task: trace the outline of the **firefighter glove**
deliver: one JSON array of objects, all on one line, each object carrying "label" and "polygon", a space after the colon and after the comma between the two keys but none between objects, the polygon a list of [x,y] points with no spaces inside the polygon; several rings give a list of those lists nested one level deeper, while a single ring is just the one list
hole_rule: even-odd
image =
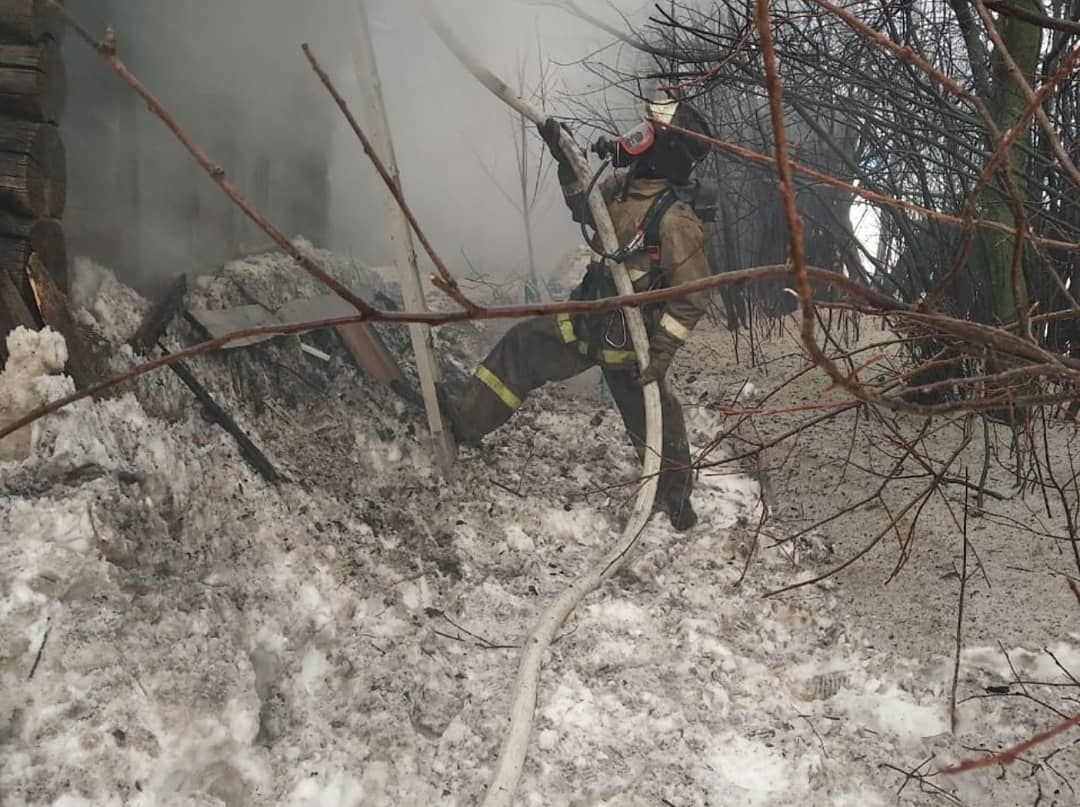
[{"label": "firefighter glove", "polygon": [[537,127],[542,138],[553,156],[560,165],[569,164],[569,160],[560,143],[561,132],[566,131],[569,135],[569,131],[553,117],[549,117],[543,124],[538,124]]},{"label": "firefighter glove", "polygon": [[653,382],[662,382],[668,366],[663,361],[657,362],[656,358],[650,357],[650,364],[642,371],[640,371],[636,379],[637,385],[642,388]]},{"label": "firefighter glove", "polygon": [[642,387],[653,381],[660,381],[664,378],[676,351],[680,345],[675,339],[670,337],[665,332],[658,332],[651,341],[649,365],[639,374],[638,383]]}]

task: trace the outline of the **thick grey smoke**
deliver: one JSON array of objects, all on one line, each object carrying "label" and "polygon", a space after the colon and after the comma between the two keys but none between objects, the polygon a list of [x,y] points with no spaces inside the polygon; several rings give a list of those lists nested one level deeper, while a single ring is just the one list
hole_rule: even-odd
[{"label": "thick grey smoke", "polygon": [[[383,264],[391,260],[383,235],[383,192],[365,156],[303,58],[299,44],[308,41],[359,114],[362,107],[352,58],[355,0],[157,0],[73,0],[68,7],[97,30],[111,23],[118,32],[122,54],[249,196],[260,200],[289,235],[304,235],[366,263]],[[526,252],[521,217],[505,194],[518,201],[513,121],[505,108],[467,75],[428,29],[411,1],[366,0],[403,182],[411,203],[440,252],[456,271],[466,273],[463,251],[480,271],[502,278],[526,269]],[[81,44],[69,39],[66,52],[73,93],[64,127],[71,169],[71,204],[67,215],[73,249],[112,264],[144,286],[180,271],[208,271],[221,261],[229,243],[258,247],[264,241],[232,211],[156,119],[138,105]],[[510,0],[444,0],[439,7],[480,58],[514,83],[524,63],[527,89],[535,89],[541,59],[548,65],[548,91],[557,99],[599,91],[603,82],[578,63],[611,38],[559,9]],[[535,212],[537,263],[542,271],[552,267],[577,238],[551,174]],[[582,7],[621,26],[620,12],[639,21],[647,6],[636,0],[581,0]],[[535,164],[541,145],[529,131],[530,158]],[[612,48],[603,59],[632,58]],[[328,215],[318,214],[327,199]]]}]

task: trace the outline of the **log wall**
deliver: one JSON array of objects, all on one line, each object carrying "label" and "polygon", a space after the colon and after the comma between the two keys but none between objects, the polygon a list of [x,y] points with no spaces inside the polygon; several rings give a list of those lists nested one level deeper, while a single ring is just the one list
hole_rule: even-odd
[{"label": "log wall", "polygon": [[53,288],[66,295],[69,284],[65,241],[61,221],[67,197],[66,159],[58,125],[66,102],[67,78],[59,49],[64,26],[43,0],[0,0],[0,276],[0,360],[6,359],[4,340],[11,328],[26,323],[28,315],[38,327],[44,322],[30,279],[30,266],[47,273]]}]

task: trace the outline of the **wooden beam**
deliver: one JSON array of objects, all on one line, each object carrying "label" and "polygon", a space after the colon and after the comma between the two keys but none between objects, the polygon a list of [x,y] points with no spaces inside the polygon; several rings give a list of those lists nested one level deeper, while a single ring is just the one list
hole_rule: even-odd
[{"label": "wooden beam", "polygon": [[58,123],[66,102],[67,90],[67,77],[59,45],[50,38],[39,45],[0,45],[0,110],[11,117],[29,121]]},{"label": "wooden beam", "polygon": [[[384,103],[377,62],[371,38],[364,0],[355,0],[354,5],[357,32],[354,47],[354,59],[357,78],[362,88],[371,128],[371,139],[378,156],[396,182],[400,185],[400,175],[396,161],[391,133]],[[449,469],[456,457],[456,447],[451,434],[444,424],[437,400],[436,385],[439,380],[439,370],[433,347],[430,325],[410,324],[409,329],[418,370],[428,423],[436,456],[444,470]],[[392,193],[384,188],[388,234],[394,250],[406,310],[420,312],[427,309],[410,226]]]},{"label": "wooden beam", "polygon": [[57,218],[63,214],[66,196],[66,174],[65,153],[57,127],[51,124],[0,118],[0,208],[19,216]]},{"label": "wooden beam", "polygon": [[335,331],[348,350],[358,368],[367,373],[383,384],[395,390],[395,385],[404,384],[404,378],[399,367],[372,326],[366,323],[353,323],[334,327]]}]

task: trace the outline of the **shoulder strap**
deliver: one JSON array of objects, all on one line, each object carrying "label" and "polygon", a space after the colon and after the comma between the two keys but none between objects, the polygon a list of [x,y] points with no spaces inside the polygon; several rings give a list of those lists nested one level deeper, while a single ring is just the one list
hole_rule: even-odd
[{"label": "shoulder strap", "polygon": [[677,195],[672,188],[668,187],[654,198],[641,223],[640,228],[645,234],[645,242],[647,246],[660,246],[660,224],[665,214],[677,200]]},{"label": "shoulder strap", "polygon": [[675,190],[669,186],[656,196],[646,213],[640,226],[640,230],[644,233],[644,245],[654,262],[659,262],[661,244],[660,227],[663,217],[671,207],[678,199]]}]

